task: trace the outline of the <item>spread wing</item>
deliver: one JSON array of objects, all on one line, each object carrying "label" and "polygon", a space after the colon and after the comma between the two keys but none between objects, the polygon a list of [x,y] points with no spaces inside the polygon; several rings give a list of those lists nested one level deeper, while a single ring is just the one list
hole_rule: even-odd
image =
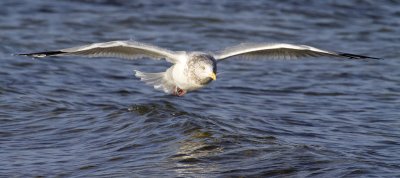
[{"label": "spread wing", "polygon": [[92,57],[116,57],[130,59],[135,59],[144,57],[148,57],[158,59],[165,59],[169,62],[176,63],[179,58],[180,52],[177,52],[146,44],[132,41],[110,41],[112,42],[95,43],[87,45],[75,47],[53,51],[39,52],[34,53],[18,54],[20,55],[36,57],[59,56],[79,55],[83,56]]},{"label": "spread wing", "polygon": [[318,57],[322,56],[333,57],[337,57],[353,59],[380,59],[378,58],[339,52],[328,51],[304,45],[297,45],[280,43],[274,44],[251,44],[247,43],[236,46],[228,48],[215,54],[214,58],[218,61],[237,56],[248,58],[277,58],[294,59],[304,57]]}]

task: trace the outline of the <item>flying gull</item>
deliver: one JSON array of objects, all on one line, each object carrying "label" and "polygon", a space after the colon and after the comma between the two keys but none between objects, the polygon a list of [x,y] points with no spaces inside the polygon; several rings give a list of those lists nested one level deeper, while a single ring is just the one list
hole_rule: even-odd
[{"label": "flying gull", "polygon": [[236,57],[241,58],[278,58],[293,59],[307,57],[333,57],[353,59],[380,59],[376,58],[360,55],[330,51],[324,50],[309,46],[280,43],[246,43],[231,47],[215,53],[192,51],[172,51],[148,44],[131,41],[110,41],[112,42],[95,43],[87,45],[52,51],[22,54],[18,55],[29,56],[37,58],[52,56],[66,56],[77,55],[91,57],[116,57],[128,59],[136,59],[145,57],[156,59],[164,59],[173,64],[170,68],[163,72],[155,73],[148,73],[135,70],[135,76],[139,78],[146,83],[154,86],[155,89],[164,91],[166,93],[178,96],[182,96],[188,92],[202,88],[217,78],[217,64],[223,60]]}]

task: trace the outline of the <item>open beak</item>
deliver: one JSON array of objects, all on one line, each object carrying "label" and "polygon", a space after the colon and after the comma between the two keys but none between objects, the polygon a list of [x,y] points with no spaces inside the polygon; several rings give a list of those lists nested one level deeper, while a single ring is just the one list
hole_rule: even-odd
[{"label": "open beak", "polygon": [[210,76],[211,79],[212,77],[212,80],[216,80],[216,74],[213,72]]}]

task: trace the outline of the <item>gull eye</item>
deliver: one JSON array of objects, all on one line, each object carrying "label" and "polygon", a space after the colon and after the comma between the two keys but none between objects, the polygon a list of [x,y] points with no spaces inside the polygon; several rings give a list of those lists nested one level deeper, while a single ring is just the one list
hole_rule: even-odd
[{"label": "gull eye", "polygon": [[202,66],[201,69],[204,70],[205,70],[205,66]]}]

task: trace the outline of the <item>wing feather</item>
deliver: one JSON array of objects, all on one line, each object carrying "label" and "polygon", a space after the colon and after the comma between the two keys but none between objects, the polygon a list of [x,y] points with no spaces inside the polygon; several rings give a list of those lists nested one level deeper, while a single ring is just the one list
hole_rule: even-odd
[{"label": "wing feather", "polygon": [[216,53],[214,57],[217,61],[223,60],[228,58],[240,56],[240,57],[259,58],[276,58],[293,59],[309,57],[320,57],[324,56],[329,57],[337,57],[355,59],[380,59],[377,58],[366,56],[344,53],[330,51],[324,50],[309,46],[303,45],[297,45],[281,43],[273,44],[254,44],[246,43],[242,44],[228,48],[222,51]]},{"label": "wing feather", "polygon": [[170,62],[176,63],[179,58],[180,52],[172,51],[155,46],[150,45],[133,41],[111,41],[109,42],[99,43],[95,43],[87,45],[75,47],[53,51],[39,52],[35,53],[19,54],[22,55],[36,57],[59,56],[78,55],[90,57],[116,57],[128,59],[134,59],[146,57],[150,57],[156,59],[165,59]]}]

